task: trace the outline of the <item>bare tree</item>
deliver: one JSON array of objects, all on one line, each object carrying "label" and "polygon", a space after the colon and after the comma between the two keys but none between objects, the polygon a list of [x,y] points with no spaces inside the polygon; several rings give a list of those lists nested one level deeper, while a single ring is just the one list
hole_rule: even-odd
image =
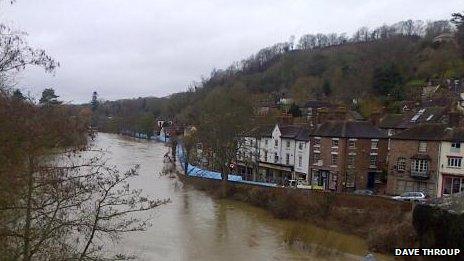
[{"label": "bare tree", "polygon": [[0,97],[0,125],[5,128],[0,131],[0,158],[2,162],[0,169],[2,179],[0,183],[0,234],[1,240],[0,253],[4,258],[28,260],[36,259],[45,260],[70,260],[74,259],[85,260],[103,257],[101,250],[107,240],[116,239],[122,233],[146,229],[149,222],[135,218],[133,213],[152,209],[168,201],[145,198],[140,190],[130,189],[129,180],[137,176],[136,167],[124,172],[105,163],[100,153],[93,155],[86,145],[88,123],[90,119],[75,115],[71,115],[69,109],[63,105],[56,105],[40,107],[26,100],[15,99],[4,92]]},{"label": "bare tree", "polygon": [[207,148],[212,151],[209,160],[212,162],[215,169],[221,172],[223,182],[224,194],[228,178],[231,171],[230,166],[236,159],[240,147],[241,141],[240,135],[245,129],[249,127],[249,121],[253,112],[249,96],[243,87],[236,86],[231,88],[218,88],[205,98],[200,105],[202,109],[196,135],[198,140]]},{"label": "bare tree", "polygon": [[48,72],[52,72],[60,64],[54,60],[54,59],[47,55],[45,51],[41,49],[37,49],[30,47],[24,38],[27,34],[18,30],[14,30],[7,26],[0,23],[0,74],[3,74],[24,69],[27,65],[41,66]]}]

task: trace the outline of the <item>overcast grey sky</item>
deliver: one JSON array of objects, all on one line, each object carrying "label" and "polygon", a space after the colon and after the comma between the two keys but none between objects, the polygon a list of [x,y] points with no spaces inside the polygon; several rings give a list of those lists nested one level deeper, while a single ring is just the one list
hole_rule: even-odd
[{"label": "overcast grey sky", "polygon": [[37,96],[43,88],[54,87],[63,100],[76,103],[88,101],[95,89],[104,100],[145,96],[165,96],[174,92],[185,90],[191,81],[198,81],[202,75],[207,76],[213,68],[224,68],[233,62],[247,57],[263,47],[287,40],[293,35],[297,37],[306,33],[352,32],[364,25],[372,27],[408,19],[434,20],[449,19],[452,12],[464,10],[463,0],[292,0],[236,0],[232,1],[220,0],[66,0],[17,0],[16,4],[10,6],[5,3],[0,5],[0,19],[10,25],[29,33],[28,41],[32,45],[46,50],[62,64],[53,76],[32,68],[17,76],[18,87]]}]

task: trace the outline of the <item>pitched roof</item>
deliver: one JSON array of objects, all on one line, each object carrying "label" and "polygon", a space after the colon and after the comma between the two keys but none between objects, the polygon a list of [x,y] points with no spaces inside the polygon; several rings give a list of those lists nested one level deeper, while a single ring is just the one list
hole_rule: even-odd
[{"label": "pitched roof", "polygon": [[279,123],[279,129],[281,133],[281,138],[294,138],[297,136],[301,129],[301,127],[292,125],[280,125]]},{"label": "pitched roof", "polygon": [[355,111],[349,110],[347,113],[351,118],[358,121],[362,121],[366,119],[359,113]]},{"label": "pitched roof", "polygon": [[443,118],[446,114],[447,108],[440,106],[433,106],[431,107],[426,107],[420,108],[414,111],[409,111],[402,114],[388,114],[383,117],[380,122],[379,127],[385,129],[407,129],[421,124],[438,123],[443,123]]},{"label": "pitched roof", "polygon": [[242,136],[248,137],[252,137],[271,136],[272,134],[272,132],[275,125],[262,125],[258,126],[243,132]]},{"label": "pitched roof", "polygon": [[279,129],[281,133],[281,138],[293,139],[303,141],[309,141],[310,130],[302,126],[294,125],[286,125],[278,124]]},{"label": "pitched roof", "polygon": [[380,121],[379,127],[381,128],[390,129],[397,128],[404,119],[405,115],[403,114],[395,114],[389,113],[391,114],[386,114]]},{"label": "pitched roof", "polygon": [[418,126],[414,127],[392,136],[391,139],[410,140],[438,141],[447,141],[464,142],[464,127],[449,127],[444,124],[425,124]]},{"label": "pitched roof", "polygon": [[[309,139],[310,130],[301,126],[291,125],[286,125],[278,124],[279,129],[281,133],[281,138],[294,139],[304,141],[310,140]],[[271,137],[274,129],[276,125],[262,125],[264,126],[259,126],[251,129],[243,133],[242,136],[255,137]]]},{"label": "pitched roof", "polygon": [[374,126],[368,121],[330,121],[321,125],[313,132],[313,136],[329,137],[352,138],[387,138],[386,133],[380,129]]},{"label": "pitched roof", "polygon": [[298,134],[295,139],[301,141],[309,141],[310,137],[310,130],[305,128],[302,128]]},{"label": "pitched roof", "polygon": [[307,101],[302,107],[307,108],[322,108],[327,107],[327,108],[336,106],[332,104],[331,103],[317,100],[309,100],[311,101]]}]

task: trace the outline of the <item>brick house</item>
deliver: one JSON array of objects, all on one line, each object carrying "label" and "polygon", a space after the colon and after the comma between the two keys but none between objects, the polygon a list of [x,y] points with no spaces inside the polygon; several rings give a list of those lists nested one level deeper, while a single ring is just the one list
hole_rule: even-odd
[{"label": "brick house", "polygon": [[384,115],[380,120],[379,124],[379,128],[387,131],[388,136],[393,136],[391,135],[397,134],[407,129],[417,126],[425,124],[434,124],[445,123],[449,121],[449,114],[448,116],[449,106],[430,106],[428,107],[422,107],[412,110],[407,111],[401,114],[394,114],[392,113]]},{"label": "brick house", "polygon": [[446,126],[439,124],[428,124],[414,127],[392,136],[390,142],[390,147],[388,171],[389,171],[387,186],[387,194],[396,195],[411,191],[421,191],[431,196],[437,196],[438,181],[440,161],[439,159],[440,155],[441,141],[446,130]]},{"label": "brick house", "polygon": [[387,136],[383,131],[366,121],[330,121],[319,126],[311,135],[311,152],[310,167],[311,181],[313,188],[335,191],[352,191],[356,189],[370,189],[375,190],[379,193],[383,193],[385,189],[385,173],[388,149],[388,141]]}]

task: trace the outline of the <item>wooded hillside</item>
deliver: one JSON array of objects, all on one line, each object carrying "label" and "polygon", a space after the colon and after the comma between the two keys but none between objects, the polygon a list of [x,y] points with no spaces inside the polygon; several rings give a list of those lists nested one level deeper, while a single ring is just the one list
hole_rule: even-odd
[{"label": "wooded hillside", "polygon": [[266,100],[271,101],[289,97],[299,104],[311,99],[323,100],[351,106],[353,99],[359,100],[359,106],[355,109],[364,114],[376,107],[383,106],[390,110],[396,110],[395,103],[404,100],[416,100],[420,98],[421,88],[431,81],[437,84],[464,77],[463,26],[463,18],[461,14],[454,14],[451,20],[428,22],[407,20],[389,26],[385,25],[374,29],[362,27],[349,38],[344,34],[312,34],[304,35],[296,41],[293,37],[288,41],[265,48],[248,58],[234,63],[225,70],[213,70],[209,78],[192,85],[187,92],[177,93],[165,98],[142,98],[101,103],[94,108],[97,116],[95,124],[108,131],[127,128],[135,128],[141,131],[148,130],[152,120],[156,117],[175,119],[182,122],[197,122],[202,110],[199,106],[212,89],[231,88],[250,94],[255,102]]}]

